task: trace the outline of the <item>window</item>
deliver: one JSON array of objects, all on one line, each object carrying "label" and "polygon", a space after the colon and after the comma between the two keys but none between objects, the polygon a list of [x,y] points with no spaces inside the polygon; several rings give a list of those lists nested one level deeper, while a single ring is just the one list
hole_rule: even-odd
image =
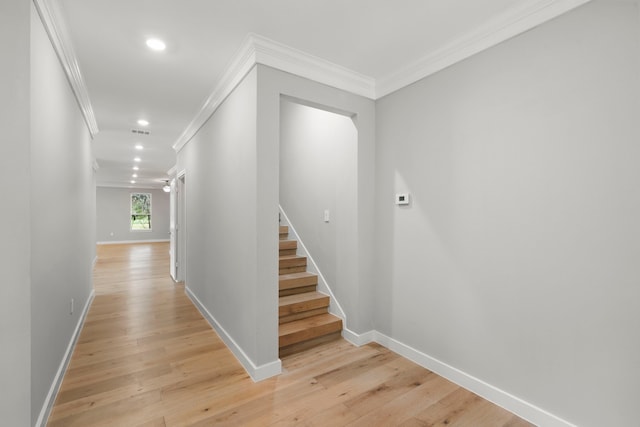
[{"label": "window", "polygon": [[130,227],[131,231],[151,231],[151,193],[131,193]]}]

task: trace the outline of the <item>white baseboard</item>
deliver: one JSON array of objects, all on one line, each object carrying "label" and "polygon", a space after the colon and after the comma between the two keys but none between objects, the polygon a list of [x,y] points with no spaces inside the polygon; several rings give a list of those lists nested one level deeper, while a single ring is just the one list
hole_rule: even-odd
[{"label": "white baseboard", "polygon": [[92,289],[89,297],[78,320],[77,324],[57,372],[46,398],[44,402],[35,425],[37,427],[45,426],[49,416],[69,363],[78,338],[84,324],[89,308],[91,305],[95,296],[95,291]]},{"label": "white baseboard", "polygon": [[362,334],[358,334],[344,327],[342,331],[342,337],[349,342],[354,345],[359,347],[375,341],[375,331],[369,331]]},{"label": "white baseboard", "polygon": [[575,427],[575,425],[513,395],[422,352],[384,334],[374,330],[359,334],[345,328],[342,333],[343,337],[348,341],[357,346],[361,346],[371,342],[375,342],[389,349],[427,369],[470,391],[536,425],[548,427]]},{"label": "white baseboard", "polygon": [[203,316],[217,333],[241,364],[254,381],[256,382],[278,375],[282,372],[282,368],[280,358],[274,361],[263,365],[257,366],[252,361],[235,341],[217,321],[197,297],[189,288],[185,286],[185,292]]},{"label": "white baseboard", "polygon": [[99,241],[95,243],[98,245],[102,245],[123,244],[147,243],[154,243],[167,242],[171,241],[168,239],[149,239],[147,240],[135,240],[113,241]]}]

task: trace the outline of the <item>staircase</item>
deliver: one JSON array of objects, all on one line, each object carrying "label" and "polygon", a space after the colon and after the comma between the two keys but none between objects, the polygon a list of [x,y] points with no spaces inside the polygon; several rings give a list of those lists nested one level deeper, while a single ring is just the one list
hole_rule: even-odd
[{"label": "staircase", "polygon": [[288,226],[280,226],[279,260],[279,355],[282,357],[340,337],[342,328],[342,319],[328,313],[330,297],[316,291],[318,280],[317,275],[306,272],[307,258],[296,255],[297,245],[297,240],[288,240]]}]

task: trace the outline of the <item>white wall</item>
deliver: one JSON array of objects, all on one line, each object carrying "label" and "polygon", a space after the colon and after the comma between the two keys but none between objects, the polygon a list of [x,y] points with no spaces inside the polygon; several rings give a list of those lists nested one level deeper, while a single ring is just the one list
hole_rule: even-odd
[{"label": "white wall", "polygon": [[[377,103],[376,220],[377,239],[376,298],[376,329],[402,342],[579,426],[637,425],[640,348],[637,332],[640,325],[640,221],[640,166],[640,122],[639,11],[634,1],[596,1],[384,98]],[[408,209],[393,206],[394,192],[410,191],[414,202]]]},{"label": "white wall", "polygon": [[[31,40],[31,144],[30,148],[31,232],[31,423],[35,423],[44,403],[92,290],[92,266],[95,244],[95,191],[91,137],[62,67],[37,14],[33,10]],[[74,299],[74,312],[70,315],[70,300]]]},{"label": "white wall", "polygon": [[[348,288],[358,281],[357,240],[357,129],[350,117],[318,109],[284,99],[281,103],[280,122],[280,203],[299,236],[305,244],[338,300],[344,300],[348,294]],[[329,210],[330,216],[329,222],[324,221],[324,210]]]},{"label": "white wall", "polygon": [[[169,193],[155,189],[139,189],[104,187],[96,187],[96,238],[99,243],[130,241],[159,240],[169,240],[169,222],[170,218],[169,201]],[[152,206],[151,231],[130,231],[130,195],[135,192],[144,193],[152,193]]]},{"label": "white wall", "polygon": [[3,226],[3,234],[0,240],[0,265],[3,281],[0,291],[0,402],[0,412],[3,424],[14,426],[30,426],[30,381],[30,332],[31,320],[30,297],[30,217],[29,194],[30,189],[29,172],[29,73],[30,2],[21,0],[3,0],[0,4],[0,51],[3,55],[3,62],[0,68],[0,128],[2,132],[0,143],[0,177],[4,187],[0,221]]}]

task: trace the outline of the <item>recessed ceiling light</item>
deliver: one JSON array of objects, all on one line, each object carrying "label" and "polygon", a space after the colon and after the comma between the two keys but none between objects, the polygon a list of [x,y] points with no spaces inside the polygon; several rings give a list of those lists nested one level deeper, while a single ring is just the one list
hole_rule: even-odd
[{"label": "recessed ceiling light", "polygon": [[137,182],[135,180],[131,180],[130,182],[131,184],[135,184]]},{"label": "recessed ceiling light", "polygon": [[133,170],[138,171],[139,169],[139,167],[137,166],[133,166]]},{"label": "recessed ceiling light", "polygon": [[142,146],[144,145],[138,144],[136,146],[135,144],[135,149],[138,150],[143,150],[144,147]]},{"label": "recessed ceiling light", "polygon": [[141,162],[141,158],[139,157],[135,157],[133,160],[136,162]]},{"label": "recessed ceiling light", "polygon": [[141,126],[148,126],[149,124],[148,120],[140,119],[136,122]]},{"label": "recessed ceiling light", "polygon": [[133,178],[137,178],[138,176],[138,175],[134,173],[132,176]]},{"label": "recessed ceiling light", "polygon": [[146,40],[146,45],[151,49],[155,51],[163,51],[166,49],[166,45],[162,40],[154,38],[150,38]]}]

